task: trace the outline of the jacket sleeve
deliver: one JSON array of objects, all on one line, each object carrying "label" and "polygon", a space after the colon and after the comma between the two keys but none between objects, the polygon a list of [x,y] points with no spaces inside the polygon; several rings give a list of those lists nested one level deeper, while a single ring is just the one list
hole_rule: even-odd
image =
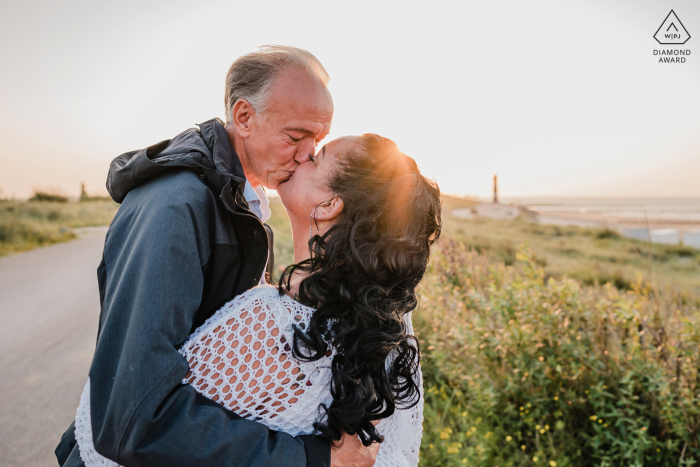
[{"label": "jacket sleeve", "polygon": [[93,438],[96,450],[104,456],[128,467],[185,466],[278,466],[307,467],[307,450],[325,452],[316,437],[307,441],[269,430],[263,425],[240,417],[197,393],[191,386],[180,384],[188,371],[187,361],[176,350],[189,333],[203,294],[205,266],[209,255],[208,222],[215,202],[211,194],[193,173],[179,173],[152,180],[129,193],[110,227],[105,244],[103,263],[104,294],[99,336],[90,373]]}]

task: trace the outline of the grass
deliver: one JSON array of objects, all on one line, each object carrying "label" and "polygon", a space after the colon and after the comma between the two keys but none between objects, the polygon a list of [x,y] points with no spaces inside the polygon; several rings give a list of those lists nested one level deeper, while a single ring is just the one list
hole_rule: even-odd
[{"label": "grass", "polygon": [[433,466],[692,466],[700,456],[700,355],[698,351],[700,314],[697,303],[655,291],[653,285],[640,279],[627,290],[621,290],[612,284],[588,286],[563,274],[560,278],[548,274],[532,250],[518,248],[512,266],[491,250],[479,252],[454,239],[443,238],[436,249],[427,274],[420,286],[420,304],[414,315],[414,323],[421,345],[426,394],[422,464]]},{"label": "grass", "polygon": [[413,317],[422,348],[426,395],[422,464],[433,466],[688,466],[700,459],[700,338],[700,251],[676,246],[656,245],[626,239],[611,230],[539,225],[524,221],[462,220],[444,216],[444,232],[420,289],[420,304]]},{"label": "grass", "polygon": [[455,219],[445,215],[444,222],[445,236],[463,242],[467,247],[480,252],[488,252],[498,257],[508,266],[516,262],[515,256],[518,246],[527,245],[532,252],[534,260],[544,268],[547,275],[560,278],[566,275],[585,285],[600,285],[610,282],[619,290],[631,290],[633,285],[640,279],[654,283],[656,288],[670,294],[678,294],[689,300],[696,300],[700,295],[700,250],[682,246],[654,244],[622,237],[617,232],[606,229],[594,229],[569,226],[541,225],[518,219],[500,221],[482,218],[470,220]]},{"label": "grass", "polygon": [[0,256],[12,254],[77,238],[72,228],[106,225],[110,223],[118,208],[117,204],[110,200],[102,200],[83,202],[43,201],[28,201],[0,200]]},{"label": "grass", "polygon": [[275,269],[278,277],[286,266],[290,265],[293,261],[293,256],[294,250],[290,222],[283,205],[279,197],[274,197],[270,199],[270,207],[272,214],[267,223],[273,229],[274,235],[274,243]]}]

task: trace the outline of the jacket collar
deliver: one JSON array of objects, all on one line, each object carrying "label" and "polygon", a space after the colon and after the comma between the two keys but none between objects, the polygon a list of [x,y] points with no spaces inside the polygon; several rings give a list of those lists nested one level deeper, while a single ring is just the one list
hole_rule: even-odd
[{"label": "jacket collar", "polygon": [[205,143],[211,151],[213,161],[217,169],[222,175],[231,177],[241,184],[245,183],[245,177],[239,157],[231,145],[228,134],[222,121],[218,117],[199,124],[200,132]]},{"label": "jacket collar", "polygon": [[192,129],[187,130],[171,140],[166,140],[144,149],[123,154],[114,159],[111,164],[107,179],[107,190],[116,202],[121,203],[129,191],[152,178],[175,169],[186,169],[197,173],[209,186],[230,212],[251,215],[243,193],[246,180],[239,158],[232,147],[222,121],[216,118],[200,124],[200,130]]}]

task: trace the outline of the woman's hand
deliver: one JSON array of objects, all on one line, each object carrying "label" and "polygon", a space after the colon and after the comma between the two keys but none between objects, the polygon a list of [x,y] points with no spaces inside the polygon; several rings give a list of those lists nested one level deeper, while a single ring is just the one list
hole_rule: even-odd
[{"label": "woman's hand", "polygon": [[[375,463],[380,444],[376,442],[367,447],[364,446],[357,435],[349,435],[344,433],[338,448],[331,448],[331,467],[372,467]],[[380,420],[375,420],[370,423],[376,426]]]}]

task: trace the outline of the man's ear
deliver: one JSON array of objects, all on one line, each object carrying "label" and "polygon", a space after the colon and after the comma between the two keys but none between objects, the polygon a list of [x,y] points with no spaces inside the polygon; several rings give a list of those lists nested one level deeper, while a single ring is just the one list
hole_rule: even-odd
[{"label": "man's ear", "polygon": [[314,216],[318,221],[330,221],[334,220],[340,216],[343,211],[344,207],[344,203],[342,199],[336,196],[335,196],[328,202],[322,204],[316,208]]},{"label": "man's ear", "polygon": [[249,136],[251,119],[255,112],[255,111],[246,99],[239,99],[234,105],[232,112],[232,121],[237,133],[243,137]]}]

